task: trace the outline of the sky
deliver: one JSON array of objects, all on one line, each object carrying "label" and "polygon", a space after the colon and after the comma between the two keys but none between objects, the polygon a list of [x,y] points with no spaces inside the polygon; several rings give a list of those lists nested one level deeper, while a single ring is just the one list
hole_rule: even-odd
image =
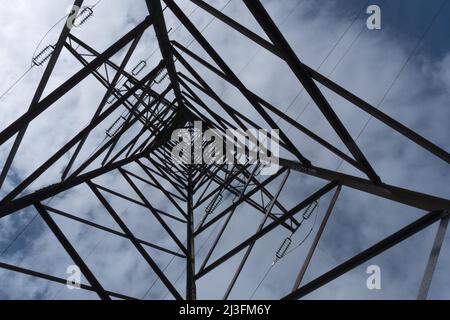
[{"label": "sky", "polygon": [[[450,4],[441,0],[375,0],[294,0],[284,1],[266,0],[262,2],[302,62],[317,70],[447,151],[450,147],[448,123],[450,119],[450,43],[447,39],[450,17]],[[285,63],[215,20],[185,0],[177,2],[248,88],[345,152],[345,147],[309,98]],[[450,172],[447,164],[327,90],[319,86],[334,109],[384,182],[449,199]],[[302,283],[306,283],[423,215],[423,211],[344,187]],[[305,297],[309,299],[415,299],[437,227],[435,223],[430,227]],[[62,218],[51,215],[106,289],[145,299],[170,299],[170,295],[129,241]],[[37,119],[29,128],[5,185],[0,192],[2,197],[88,123],[104,92],[95,78],[89,77]],[[30,65],[31,57],[42,37],[70,9],[71,1],[51,0],[28,1],[0,2],[1,77],[0,92],[4,92]],[[73,263],[32,207],[0,219],[0,261],[65,278],[67,266]],[[275,264],[256,292],[251,296],[273,261],[279,245],[289,235],[286,229],[278,228],[258,241],[230,297],[237,299],[275,299],[288,294],[313,237]],[[144,19],[147,11],[144,1],[102,0],[94,9],[94,16],[73,33],[100,52]],[[61,285],[0,269],[0,299],[97,299],[96,294],[82,290],[70,290]],[[56,208],[117,230],[117,226],[86,186],[82,185],[46,201]],[[177,247],[147,210],[137,205],[123,202],[111,195],[104,194],[137,236],[176,251]],[[17,86],[0,101],[0,129],[4,128],[27,110],[42,73],[43,68],[33,68]],[[236,212],[210,261],[214,260],[254,233],[261,216],[247,205],[242,205]],[[337,158],[280,120],[279,125],[304,155],[316,165],[362,177],[361,173],[344,164],[340,166]],[[198,297],[204,299],[220,299],[239,262],[242,252],[197,282]],[[264,123],[239,92],[193,61],[187,59],[226,102],[259,124]],[[327,182],[292,171],[279,199],[286,208],[291,208]],[[444,242],[429,296],[434,299],[450,299],[450,276],[445,271],[450,263],[448,234]],[[146,248],[180,291],[184,292],[184,260],[170,255]],[[206,1],[263,37],[267,39],[241,1]],[[151,28],[144,35],[126,70],[150,55],[148,71],[160,61],[155,34]],[[45,91],[44,96],[81,68],[80,64],[64,50]],[[203,58],[212,61],[192,38],[167,9],[165,15],[168,28],[174,28],[169,37],[186,45]],[[328,194],[320,199],[316,223],[309,219],[293,236],[293,248],[300,243],[311,227],[314,235],[332,195]],[[57,181],[69,157],[65,156],[24,192],[28,193]],[[165,199],[161,192],[134,180],[155,207],[170,212],[176,212],[176,208]],[[94,181],[138,199],[119,174],[113,172]],[[370,3],[381,7],[381,30],[367,30],[365,10]],[[214,226],[198,237],[196,246],[198,267],[217,231]],[[109,121],[96,130],[80,157],[87,157],[103,139],[105,130],[119,113],[114,113]],[[381,290],[368,290],[366,267],[377,264],[381,270]],[[40,48],[55,41],[63,25],[57,24],[42,41]],[[184,235],[185,225],[169,219],[164,220],[179,234]],[[11,144],[11,140],[0,147],[0,163],[4,162]],[[195,91],[215,111],[221,110],[213,100]],[[272,192],[281,184],[280,176],[268,187]],[[112,59],[117,63],[125,55],[123,49]],[[129,171],[144,174],[136,165],[129,165]],[[201,206],[196,215],[197,220],[202,214]],[[178,62],[177,70],[186,71]]]}]

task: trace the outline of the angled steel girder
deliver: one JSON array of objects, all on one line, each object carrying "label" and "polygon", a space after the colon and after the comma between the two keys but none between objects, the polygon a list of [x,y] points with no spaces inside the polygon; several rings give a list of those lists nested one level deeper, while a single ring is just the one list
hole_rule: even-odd
[{"label": "angled steel girder", "polygon": [[98,199],[107,210],[110,214],[114,220],[120,227],[130,240],[139,252],[149,265],[155,272],[164,284],[169,290],[172,294],[177,300],[182,300],[182,297],[169,280],[160,269],[157,264],[150,256],[144,248],[135,237],[131,231],[123,221],[107,200],[95,186],[88,180],[87,184]]},{"label": "angled steel girder", "polygon": [[257,0],[243,0],[247,7],[284,58],[289,66],[322,113],[327,119],[330,124],[366,173],[369,178],[375,183],[381,183],[380,179],[368,161],[334,111],[331,107],[328,102],[312,79],[304,69],[300,61],[261,3]]},{"label": "angled steel girder", "polygon": [[[176,4],[171,0],[168,1],[164,0],[166,4],[188,30],[191,34],[208,54],[222,70],[226,75],[233,79],[238,89],[242,94],[260,115],[270,126],[273,129],[279,129],[278,125],[274,121],[261,106],[255,98],[248,94],[246,87],[234,73],[220,56],[199,31]],[[309,165],[312,163],[306,158],[305,158],[285,134],[280,129],[280,139],[290,146],[290,151],[305,165]]]},{"label": "angled steel girder", "polygon": [[[293,232],[300,223],[295,218],[310,204],[335,189],[334,195],[292,289],[285,299],[299,299],[440,219],[442,225],[448,222],[449,200],[389,185],[382,182],[320,91],[314,81],[322,84],[436,156],[449,163],[450,157],[448,153],[311,68],[300,61],[258,0],[243,1],[270,39],[266,40],[202,0],[190,0],[195,5],[286,62],[354,157],[349,156],[250,90],[239,78],[173,0],[146,0],[150,16],[101,54],[64,29],[58,42],[58,48],[48,64],[28,111],[0,133],[0,145],[17,135],[0,177],[0,187],[4,180],[27,127],[32,121],[88,76],[92,75],[104,86],[106,91],[90,123],[0,201],[0,218],[30,206],[34,206],[76,264],[80,266],[90,285],[80,285],[84,289],[95,292],[103,299],[115,298],[130,299],[135,297],[105,290],[51,217],[49,212],[130,241],[175,299],[183,299],[182,294],[143,246],[180,258],[186,265],[185,299],[196,299],[198,280],[244,250],[245,254],[224,296],[228,298],[256,242],[279,227]],[[189,63],[183,56],[184,53],[236,88],[270,127],[278,128],[268,112],[272,113],[369,177],[366,179],[315,166],[298,150],[285,133],[281,132],[281,146],[299,160],[280,159],[280,170],[274,175],[260,181],[255,176],[258,165],[235,165],[230,169],[223,165],[188,165],[175,163],[169,154],[175,143],[170,140],[173,129],[190,127],[194,121],[202,121],[207,128],[214,128],[223,133],[228,128],[260,127],[235,107],[227,104]],[[342,187],[358,190],[403,204],[431,212],[387,238],[305,285],[301,286],[302,280]],[[42,201],[82,184],[87,184],[100,203],[120,227],[118,231],[43,204]],[[137,237],[104,196],[108,193],[118,199],[147,209],[178,249],[177,251]],[[264,214],[256,232],[221,256],[210,262],[211,258],[228,227],[230,219],[245,204],[255,212]],[[71,169],[86,139],[93,129],[122,105],[130,112],[126,123],[119,133],[76,168]],[[144,33],[153,24],[163,60],[157,67],[139,80],[125,69]],[[325,180],[327,184],[290,209],[286,209],[282,199],[282,188],[290,173],[295,171]],[[184,45],[169,39],[161,4],[163,1],[218,66],[214,66]],[[82,65],[82,69],[44,98],[40,98],[60,52],[64,46]],[[63,173],[62,181],[26,195],[21,194],[27,187],[69,151],[77,147]],[[196,266],[198,237],[213,226],[218,226],[223,223],[201,264]],[[114,190],[113,186],[98,184],[95,179],[113,172],[121,175],[134,193],[134,197]],[[230,205],[221,205],[219,212],[205,214],[196,226],[196,220],[207,201],[215,201],[223,192],[236,197]],[[0,268],[64,284],[66,280],[2,262]],[[170,83],[160,94],[151,88],[152,81],[163,68],[167,69]],[[160,209],[155,206],[154,192],[147,198],[136,181],[143,183],[160,193],[170,206]],[[433,255],[426,271],[420,297],[425,296],[438,255]],[[127,130],[137,123],[140,129],[118,150],[114,149]],[[131,42],[119,66],[112,61],[111,57]],[[125,93],[114,89],[120,77],[124,77],[129,85]],[[215,112],[201,97],[202,93],[220,105],[220,112]],[[101,167],[85,172],[90,164],[105,154]],[[118,100],[105,110],[106,99],[112,94]],[[259,193],[269,199],[269,206],[254,197]],[[72,47],[72,41],[89,54],[84,55]],[[169,220],[182,226],[183,232],[175,231]],[[277,178],[283,179],[276,193],[270,191],[277,183]],[[110,80],[107,68],[113,69],[117,74]],[[442,230],[435,238],[438,245],[442,239]],[[183,66],[187,73],[177,72],[177,65]],[[172,102],[165,96],[173,92],[175,97]],[[154,101],[146,103],[146,97],[151,97]],[[208,148],[208,143],[202,143],[203,148]],[[101,73],[104,65],[106,75]]]},{"label": "angled steel girder", "polygon": [[88,133],[99,123],[105,119],[116,109],[120,106],[122,102],[128,98],[133,93],[137,90],[156,74],[162,66],[162,62],[161,64],[140,81],[138,85],[135,86],[126,94],[108,109],[100,115],[97,119],[92,122],[81,131],[73,138],[61,148],[51,157],[42,165],[24,180],[11,192],[0,202],[0,210],[3,204],[15,198],[19,194],[34,181],[38,177],[43,173],[53,164],[58,160]]},{"label": "angled steel girder", "polygon": [[[112,93],[120,77],[136,47],[141,37],[139,36],[134,39],[123,60],[118,71],[116,73],[108,88],[95,113],[92,118],[91,122],[95,120],[99,116],[103,109],[106,104],[109,97]],[[87,134],[83,139],[79,142],[75,151],[71,157],[62,175],[62,180],[64,180],[68,174],[74,162],[82,148],[88,136]]]},{"label": "angled steel girder", "polygon": [[[69,15],[58,40],[56,44],[53,52],[42,76],[38,86],[28,110],[35,108],[40,99],[43,93],[60,54],[62,50],[64,43],[70,32],[69,24],[67,23],[71,17],[71,15]],[[0,178],[0,189],[1,189],[23,138],[25,134],[27,129],[27,124],[21,128],[15,139],[12,147],[9,153],[5,163],[1,169]],[[73,7],[77,6],[79,9],[82,5],[84,0],[75,0]],[[74,12],[70,13],[73,14]]]},{"label": "angled steel girder", "polygon": [[428,211],[435,210],[445,210],[450,208],[450,200],[445,199],[417,192],[386,184],[375,184],[368,180],[338,172],[318,167],[305,167],[300,164],[290,160],[284,159],[280,159],[280,165],[306,174],[330,181],[339,181],[339,183],[348,187],[362,191],[400,203]]},{"label": "angled steel girder", "polygon": [[408,225],[374,245],[360,253],[347,260],[333,269],[327,272],[285,296],[283,299],[298,299],[319,288],[372,258],[394,246],[400,242],[412,236],[432,224],[448,216],[449,212],[447,211],[433,211]]},{"label": "angled steel girder", "polygon": [[172,48],[169,41],[168,34],[162,9],[160,0],[145,0],[150,14],[154,22],[153,24],[156,36],[158,40],[159,46],[162,56],[166,63],[166,68],[168,72],[171,81],[173,85],[178,105],[180,108],[184,106],[183,101],[174,63],[172,51]]},{"label": "angled steel girder", "polygon": [[76,264],[81,270],[84,275],[95,290],[101,299],[110,300],[110,298],[100,283],[79,255],[75,249],[64,235],[58,226],[51,217],[45,208],[39,203],[35,204],[35,208],[64,248]]},{"label": "angled steel girder", "polygon": [[151,21],[150,17],[146,17],[143,22],[142,22],[132,30],[107,49],[98,57],[75,74],[52,92],[50,93],[33,107],[6,128],[0,133],[0,145],[5,142],[48,108],[65,94],[75,87],[79,83],[93,72],[98,67],[115,54],[126,45],[133,40],[143,32],[151,25]]}]

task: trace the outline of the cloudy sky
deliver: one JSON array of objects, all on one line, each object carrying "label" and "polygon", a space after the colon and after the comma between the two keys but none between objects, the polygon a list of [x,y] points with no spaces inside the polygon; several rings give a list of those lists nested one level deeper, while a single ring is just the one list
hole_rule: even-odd
[{"label": "cloudy sky", "polygon": [[[450,119],[450,43],[447,39],[450,17],[450,4],[445,0],[378,0],[308,0],[266,1],[262,2],[301,60],[446,150],[450,150],[448,123]],[[177,0],[179,5],[249,89],[345,152],[345,147],[301,87],[285,63],[209,16],[186,0]],[[450,172],[447,164],[324,88],[325,95],[358,144],[384,182],[445,198],[449,197]],[[423,211],[353,190],[344,187],[304,279],[304,284],[423,215]],[[415,299],[437,226],[434,225],[325,286],[306,298],[349,299]],[[129,241],[52,214],[55,220],[101,282],[109,290],[147,299],[171,299],[170,295]],[[0,196],[4,196],[89,122],[105,91],[94,77],[88,77],[35,121],[28,130]],[[66,0],[0,2],[1,77],[0,92],[4,92],[29,66],[34,51],[55,42],[63,24],[58,24],[43,38],[47,31],[69,11],[72,1]],[[28,208],[0,220],[0,261],[65,278],[70,259],[33,208]],[[256,245],[230,297],[235,298],[275,299],[288,293],[304,258],[312,237],[276,264],[253,296],[253,292],[274,260],[276,250],[289,233],[280,227],[261,239]],[[94,17],[72,32],[100,53],[145,18],[147,11],[144,0],[103,0],[94,8]],[[69,290],[64,286],[0,269],[0,298],[66,299],[97,298],[96,294],[81,290]],[[111,195],[104,194],[137,237],[157,243],[175,251],[177,247],[149,212],[138,205],[126,203]],[[82,185],[49,200],[51,206],[117,230],[117,226],[86,185]],[[44,68],[35,67],[0,102],[0,129],[4,128],[27,110]],[[254,233],[262,216],[250,207],[243,204],[236,212],[221,242],[210,261],[214,260]],[[359,172],[347,165],[299,132],[280,120],[279,125],[302,152],[315,165],[360,176]],[[197,282],[198,298],[220,299],[241,258],[242,252]],[[238,91],[193,61],[187,59],[224,100],[263,127],[264,123]],[[280,200],[286,208],[291,208],[327,182],[292,171]],[[430,298],[450,298],[450,276],[445,271],[450,263],[447,234],[430,291]],[[180,292],[184,292],[184,259],[146,248]],[[207,1],[267,40],[244,5],[238,0]],[[152,28],[145,33],[126,70],[149,56],[147,72],[161,60]],[[44,97],[82,67],[65,49],[45,90]],[[179,41],[204,58],[211,61],[171,13],[166,9],[167,27],[173,29],[170,38]],[[293,248],[301,241],[312,227],[315,232],[331,198],[330,193],[320,200],[316,225],[311,218],[293,236]],[[69,158],[68,154],[24,192],[27,193],[57,181]],[[157,190],[134,180],[157,209],[176,213],[176,208]],[[138,199],[118,173],[114,172],[94,181]],[[114,113],[92,136],[81,153],[81,159],[86,158],[104,138],[104,131],[120,113]],[[370,3],[381,6],[382,30],[367,30],[365,10]],[[196,245],[198,266],[206,253],[213,237],[219,230],[212,227],[199,236]],[[373,264],[380,266],[382,275],[382,290],[368,290],[366,268]],[[184,240],[185,225],[170,219],[164,219]],[[215,111],[220,111],[218,104],[197,90],[197,94]],[[11,144],[11,140],[0,147],[0,165],[4,162]],[[125,54],[123,50],[111,59],[119,64]],[[130,165],[127,169],[138,174],[144,174],[138,166]],[[279,177],[268,187],[274,192],[281,182]],[[199,207],[196,220],[203,215]],[[95,1],[85,1],[85,5],[92,5]],[[186,73],[178,62],[177,69]],[[166,189],[177,192],[167,184]],[[220,208],[225,208],[230,198]]]}]

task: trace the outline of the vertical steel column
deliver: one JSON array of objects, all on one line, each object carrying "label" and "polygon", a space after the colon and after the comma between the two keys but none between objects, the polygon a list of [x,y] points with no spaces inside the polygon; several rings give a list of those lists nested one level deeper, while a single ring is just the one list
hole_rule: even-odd
[{"label": "vertical steel column", "polygon": [[339,184],[331,200],[326,213],[319,228],[311,246],[306,257],[302,267],[299,272],[294,285],[292,291],[298,289],[305,274],[311,260],[318,243],[320,239],[324,229],[333,209],[339,195],[341,188]]},{"label": "vertical steel column", "polygon": [[[228,299],[229,295],[235,284],[254,246],[257,240],[256,239],[250,243],[242,259],[240,264],[233,277],[231,281],[223,298],[224,300]],[[272,200],[266,208],[266,212],[256,232],[256,234],[260,232],[264,226],[264,225],[268,218],[270,213],[286,182],[290,174],[290,170],[288,170],[281,183],[277,192],[274,196]]]},{"label": "vertical steel column", "polygon": [[187,189],[187,242],[186,247],[187,251],[186,260],[186,300],[196,300],[196,286],[194,276],[195,278],[195,259],[194,226],[193,194],[192,172],[193,168],[193,164],[189,164],[187,167],[188,178]]},{"label": "vertical steel column", "polygon": [[421,285],[418,293],[417,300],[426,300],[428,295],[429,289],[430,288],[433,276],[435,270],[441,249],[445,236],[449,220],[449,216],[441,219],[429,258],[427,266],[425,270]]}]

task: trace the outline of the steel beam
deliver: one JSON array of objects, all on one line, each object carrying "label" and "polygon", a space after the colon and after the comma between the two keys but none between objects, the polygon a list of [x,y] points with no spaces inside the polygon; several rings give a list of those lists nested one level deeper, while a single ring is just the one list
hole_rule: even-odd
[{"label": "steel beam", "polygon": [[360,253],[347,260],[336,267],[313,280],[287,295],[282,299],[298,299],[306,295],[332,281],[340,276],[392,247],[422,230],[432,224],[446,216],[448,216],[448,212],[440,211],[433,211],[410,224],[388,237]]},{"label": "steel beam", "polygon": [[100,283],[81,257],[70,243],[58,226],[51,217],[43,206],[39,203],[34,205],[34,206],[53,233],[69,255],[73,261],[80,269],[83,274],[95,290],[99,297],[103,300],[110,300],[110,298]]},{"label": "steel beam", "polygon": [[301,202],[293,208],[286,214],[282,215],[279,220],[273,222],[268,225],[252,236],[248,238],[232,249],[221,257],[216,260],[206,267],[201,271],[196,274],[196,280],[202,277],[244,249],[252,243],[265,235],[274,229],[278,226],[284,221],[290,218],[300,211],[307,207],[311,203],[315,201],[324,195],[338,185],[338,183],[334,181],[329,183]]},{"label": "steel beam", "polygon": [[[362,110],[368,113],[378,120],[430,152],[444,161],[450,164],[450,154],[446,151],[394,119],[379,110],[330,79],[305,64],[302,63],[303,68],[309,73],[312,78],[349,101]],[[273,44],[261,37],[211,6],[202,0],[190,0],[194,3],[215,17],[228,25],[265,49],[271,52],[280,58],[284,60],[283,56]]]},{"label": "steel beam", "polygon": [[[112,234],[119,236],[123,238],[129,239],[127,235],[123,233],[119,232],[115,230],[81,218],[68,213],[61,210],[50,207],[46,205],[42,205],[46,210],[66,218],[103,231]],[[144,240],[136,238],[138,242],[142,244],[152,248],[181,258],[185,258],[186,257],[176,252],[154,244]],[[93,185],[100,189],[98,185],[94,184]]]},{"label": "steel beam", "polygon": [[[9,264],[0,262],[0,268],[11,271],[38,278],[46,280],[65,285],[67,284],[67,279],[64,279],[47,274],[28,269]],[[109,291],[105,291],[109,296],[113,297],[126,300],[137,300],[137,298],[132,297],[115,292]],[[89,291],[96,292],[96,289],[92,286],[84,284],[80,284],[80,288]]]},{"label": "steel beam", "polygon": [[341,185],[338,185],[334,194],[331,200],[324,217],[313,241],[301,268],[297,277],[294,284],[292,291],[296,290],[300,285],[303,278],[309,265],[315,250],[321,237],[330,216],[333,210],[335,204],[339,195],[341,189]]},{"label": "steel beam", "polygon": [[353,139],[313,80],[305,70],[302,64],[288,43],[259,0],[243,0],[245,4],[259,24],[280,52],[286,62],[313,100],[317,106],[341,139],[366,173],[369,178],[375,183],[381,183],[380,179]]},{"label": "steel beam", "polygon": [[348,187],[400,203],[428,211],[445,210],[450,208],[450,200],[445,199],[429,195],[390,185],[384,183],[380,184],[374,184],[372,181],[354,176],[314,166],[310,167],[303,167],[300,163],[281,158],[279,160],[280,166],[285,167],[313,176],[330,181],[339,181],[339,183]]},{"label": "steel beam", "polygon": [[175,288],[170,281],[161,270],[157,264],[150,256],[133,234],[106,199],[96,187],[89,181],[87,183],[90,188],[95,195],[112,217],[122,230],[127,236],[141,255],[160,279],[166,287],[177,300],[182,300],[181,296]]},{"label": "steel beam", "polygon": [[158,40],[159,47],[163,58],[166,62],[166,67],[170,80],[174,87],[175,94],[179,107],[181,108],[184,106],[182,97],[175,66],[173,56],[172,49],[168,35],[167,29],[161,4],[160,0],[146,0],[147,7],[150,14],[154,22],[153,24],[156,36]]},{"label": "steel beam", "polygon": [[93,72],[98,67],[102,65],[107,60],[132,41],[140,34],[151,25],[151,21],[149,17],[147,17],[141,23],[116,42],[107,49],[90,63],[75,74],[49,94],[33,107],[7,127],[0,133],[0,145],[1,145],[18,132],[62,97]]},{"label": "steel beam", "polygon": [[195,249],[194,226],[193,194],[194,192],[193,188],[192,165],[188,165],[187,173],[188,175],[187,190],[187,203],[186,201],[187,209],[187,215],[186,246],[187,250],[186,259],[186,298],[189,300],[196,300],[197,296],[196,292],[195,273]]},{"label": "steel beam", "polygon": [[426,268],[424,273],[419,291],[417,298],[419,300],[426,300],[428,295],[434,273],[438,260],[442,245],[444,241],[449,219],[448,215],[447,217],[441,219],[430,254]]},{"label": "steel beam", "polygon": [[[249,244],[233,277],[229,284],[223,297],[223,300],[227,300],[247,260],[255,244],[257,239],[256,239],[249,243]],[[276,201],[280,194],[289,176],[290,172],[289,169],[283,178],[277,191],[270,203],[268,205],[265,213],[255,233],[258,234],[263,228],[274,206]]]},{"label": "steel beam", "polygon": [[[117,71],[106,92],[97,109],[92,118],[91,122],[95,120],[99,116],[107,102],[115,87],[122,73],[130,59],[138,44],[141,38],[142,34],[133,40],[133,41],[124,58],[123,59],[118,71]],[[87,134],[78,144],[76,149],[72,155],[66,167],[63,172],[61,179],[64,180],[68,174],[74,162],[82,148],[88,136]]]},{"label": "steel beam", "polygon": [[[279,129],[278,125],[273,120],[255,99],[250,95],[249,95],[245,86],[229,67],[194,25],[181,10],[173,0],[163,0],[169,8],[176,16],[201,46],[221,69],[226,74],[235,82],[237,87],[240,92],[272,129]],[[306,167],[312,163],[307,159],[301,153],[284,133],[280,129],[280,137],[290,148],[290,150]]]},{"label": "steel beam", "polygon": [[[66,22],[54,48],[53,52],[47,65],[45,69],[31,103],[28,110],[30,110],[36,106],[40,99],[44,91],[53,70],[59,57],[66,39],[70,32],[69,23],[68,23],[72,17],[72,15],[77,12],[73,9],[71,13],[67,18]],[[12,147],[2,168],[0,175],[0,190],[4,182],[23,138],[26,132],[28,125],[25,125],[18,133],[15,139]],[[74,0],[73,8],[77,7],[81,8],[84,0]]]}]

